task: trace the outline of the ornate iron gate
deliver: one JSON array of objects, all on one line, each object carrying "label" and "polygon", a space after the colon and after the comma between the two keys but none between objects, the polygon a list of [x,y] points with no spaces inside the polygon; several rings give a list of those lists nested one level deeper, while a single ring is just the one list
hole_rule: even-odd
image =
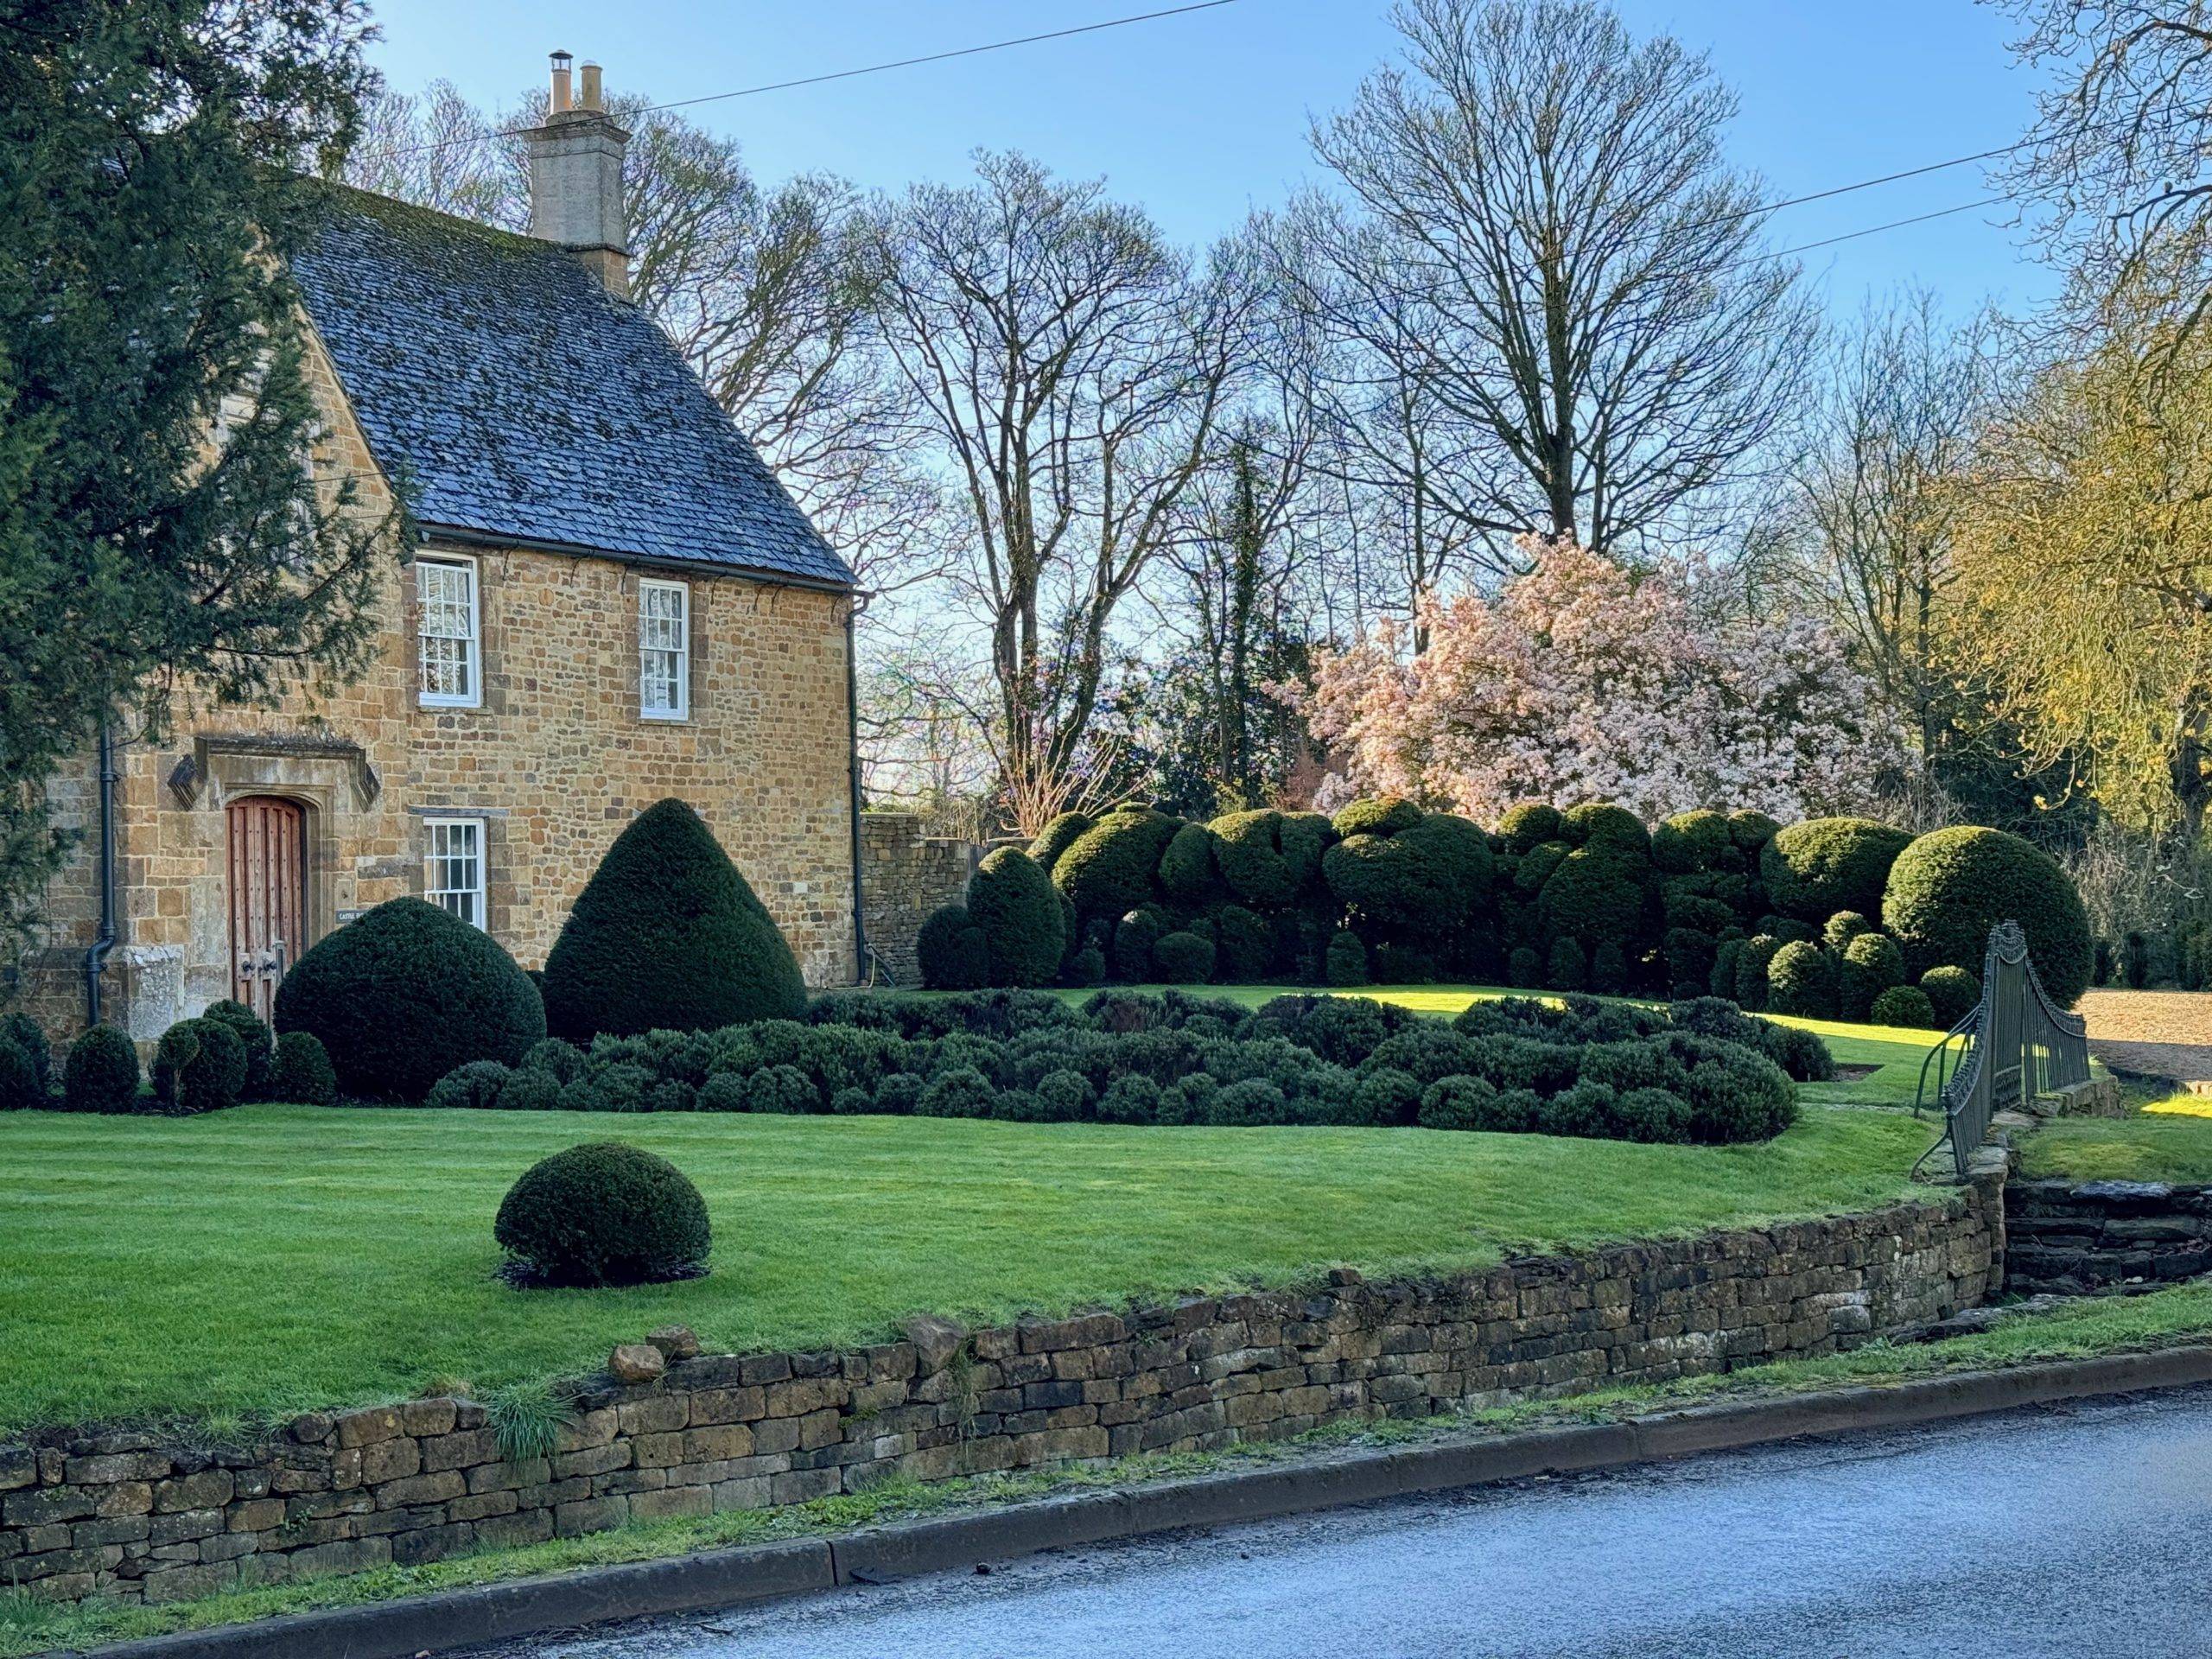
[{"label": "ornate iron gate", "polygon": [[[1923,1063],[1923,1093],[1930,1064],[1936,1067],[1937,1098],[1946,1116],[1945,1134],[1930,1154],[1948,1142],[1959,1179],[1967,1179],[1973,1156],[1986,1141],[1995,1113],[2090,1080],[2090,1065],[2082,1018],[2054,1004],[2039,983],[2020,925],[2007,921],[1993,929],[1985,954],[1981,1000],[1949,1031]],[[1957,1069],[1946,1074],[1952,1056],[1957,1056]]]}]

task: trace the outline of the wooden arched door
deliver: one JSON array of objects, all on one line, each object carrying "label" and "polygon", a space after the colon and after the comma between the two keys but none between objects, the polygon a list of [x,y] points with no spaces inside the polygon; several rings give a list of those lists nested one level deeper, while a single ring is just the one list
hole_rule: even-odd
[{"label": "wooden arched door", "polygon": [[283,798],[256,796],[235,799],[227,809],[229,910],[234,997],[267,1020],[271,1014],[276,986],[302,950],[305,893],[304,811],[300,804]]}]

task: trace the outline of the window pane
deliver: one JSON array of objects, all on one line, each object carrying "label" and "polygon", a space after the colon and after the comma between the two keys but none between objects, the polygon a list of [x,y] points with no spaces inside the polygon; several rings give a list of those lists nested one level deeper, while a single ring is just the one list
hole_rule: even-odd
[{"label": "window pane", "polygon": [[482,825],[474,820],[440,820],[429,823],[426,893],[429,899],[473,925],[484,926],[483,891]]},{"label": "window pane", "polygon": [[641,708],[645,713],[681,716],[687,712],[688,652],[688,588],[677,583],[641,583],[639,591],[639,623]]},{"label": "window pane", "polygon": [[474,696],[475,620],[474,567],[418,559],[416,565],[420,620],[421,690],[427,696],[464,701]]}]

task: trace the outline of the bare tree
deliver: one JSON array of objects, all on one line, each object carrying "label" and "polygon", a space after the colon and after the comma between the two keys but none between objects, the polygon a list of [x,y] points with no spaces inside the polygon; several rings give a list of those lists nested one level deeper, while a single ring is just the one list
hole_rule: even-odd
[{"label": "bare tree", "polygon": [[2050,71],[2054,82],[2039,95],[2037,123],[2002,172],[2006,183],[2048,210],[2037,226],[2051,248],[2075,264],[2075,309],[2089,327],[2106,294],[2152,282],[2183,296],[2182,339],[2199,327],[2212,300],[2212,285],[2204,282],[2204,258],[2212,250],[2212,13],[2201,0],[1990,0],[2022,25],[2012,48],[2023,62]]},{"label": "bare tree", "polygon": [[924,411],[931,450],[959,499],[966,562],[954,585],[987,626],[997,705],[991,722],[1004,777],[1033,796],[1084,760],[1087,737],[1111,653],[1110,631],[1122,603],[1179,532],[1183,499],[1208,454],[1243,369],[1257,288],[1243,251],[1226,248],[1202,264],[1169,246],[1142,213],[1109,200],[1100,181],[1064,182],[1022,156],[984,154],[971,186],[921,185],[880,204],[872,220],[873,286],[890,356]]},{"label": "bare tree", "polygon": [[1834,346],[1808,448],[1796,472],[1796,498],[1804,532],[1805,572],[1812,596],[1853,640],[1858,656],[1925,760],[1934,758],[1955,706],[1951,667],[1942,638],[1939,608],[1951,579],[1951,534],[1962,503],[1959,486],[1991,414],[1995,374],[1990,320],[1982,315],[1957,328],[1946,325],[1935,295],[1922,289],[1869,308]]},{"label": "bare tree", "polygon": [[1314,129],[1313,147],[1349,189],[1352,212],[1313,214],[1313,243],[1334,287],[1316,289],[1374,367],[1381,412],[1406,409],[1410,435],[1446,433],[1460,521],[1502,541],[1507,531],[1564,534],[1617,554],[1667,533],[1707,495],[1737,482],[1794,404],[1813,324],[1790,264],[1760,255],[1761,186],[1726,167],[1719,139],[1736,105],[1703,58],[1663,35],[1639,44],[1609,9],[1586,0],[1403,0],[1395,15],[1408,41],[1407,61],[1370,75],[1349,110]]}]

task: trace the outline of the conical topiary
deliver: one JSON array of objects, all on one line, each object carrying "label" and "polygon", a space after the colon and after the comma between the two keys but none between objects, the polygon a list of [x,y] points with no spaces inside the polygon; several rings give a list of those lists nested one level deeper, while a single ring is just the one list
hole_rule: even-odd
[{"label": "conical topiary", "polygon": [[616,839],[580,895],[545,963],[543,988],[550,1033],[580,1044],[603,1032],[624,1036],[654,1029],[698,1030],[760,1020],[797,1017],[805,1007],[805,985],[787,941],[709,830],[687,804],[671,798],[646,810]]}]

